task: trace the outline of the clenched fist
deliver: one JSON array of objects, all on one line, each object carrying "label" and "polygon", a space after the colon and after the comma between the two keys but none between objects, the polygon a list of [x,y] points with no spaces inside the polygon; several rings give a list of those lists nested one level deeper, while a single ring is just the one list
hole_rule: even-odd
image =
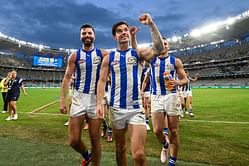
[{"label": "clenched fist", "polygon": [[129,30],[131,35],[135,35],[139,30],[140,29],[134,26],[130,26],[132,27],[129,27]]},{"label": "clenched fist", "polygon": [[151,14],[146,13],[144,14],[142,14],[139,18],[139,20],[142,24],[147,25],[151,24],[152,23],[152,19],[150,15]]}]

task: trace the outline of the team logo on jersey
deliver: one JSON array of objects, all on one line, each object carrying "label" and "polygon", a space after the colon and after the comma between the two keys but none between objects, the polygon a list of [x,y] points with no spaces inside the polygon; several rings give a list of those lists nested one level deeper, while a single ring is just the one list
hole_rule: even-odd
[{"label": "team logo on jersey", "polygon": [[101,60],[101,58],[99,57],[94,57],[93,62],[93,64],[100,64]]},{"label": "team logo on jersey", "polygon": [[78,62],[78,64],[86,63],[84,62],[87,60],[84,59],[80,59]]},{"label": "team logo on jersey", "polygon": [[112,66],[117,65],[121,62],[117,60],[114,60],[111,64]]},{"label": "team logo on jersey", "polygon": [[172,70],[174,70],[174,65],[169,63],[166,64],[167,69]]},{"label": "team logo on jersey", "polygon": [[137,65],[137,61],[136,57],[129,57],[127,60],[127,64],[136,65]]}]

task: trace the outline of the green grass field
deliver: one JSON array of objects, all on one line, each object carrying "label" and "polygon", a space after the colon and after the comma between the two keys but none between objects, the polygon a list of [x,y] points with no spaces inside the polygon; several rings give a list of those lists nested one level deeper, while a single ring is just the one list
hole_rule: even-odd
[{"label": "green grass field", "polygon": [[[215,166],[213,165],[244,166],[249,165],[249,89],[193,89],[193,110],[196,116],[193,118],[185,117],[181,120],[180,125],[181,145],[178,158],[177,165],[182,166]],[[15,166],[30,165],[43,166],[47,165],[52,166],[60,166],[79,165],[81,159],[80,155],[70,148],[67,141],[67,127],[63,126],[64,122],[67,120],[67,116],[59,114],[59,106],[58,102],[37,113],[30,113],[34,110],[59,99],[59,89],[27,89],[28,96],[22,96],[17,104],[19,117],[18,121],[4,121],[8,114],[0,114],[0,165],[9,166]],[[156,138],[150,130],[147,136],[147,143],[146,148],[148,165],[161,165],[159,160],[160,150],[160,146]],[[102,138],[102,154],[101,165],[116,165],[115,158],[115,147],[114,143],[108,143]],[[87,146],[90,147],[87,131],[83,131],[83,138],[86,142]],[[133,164],[129,155],[129,165]],[[2,100],[0,100],[0,107],[2,110]]]}]

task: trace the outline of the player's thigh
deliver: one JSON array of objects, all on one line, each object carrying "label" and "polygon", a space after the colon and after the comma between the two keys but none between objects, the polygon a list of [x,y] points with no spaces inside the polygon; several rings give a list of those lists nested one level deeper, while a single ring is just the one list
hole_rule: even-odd
[{"label": "player's thigh", "polygon": [[74,117],[70,117],[69,130],[69,139],[72,140],[80,140],[81,134],[81,132],[83,124],[85,117],[86,116],[81,115],[83,116]]},{"label": "player's thigh", "polygon": [[138,152],[140,153],[144,153],[145,149],[146,137],[147,134],[146,127],[145,125],[137,125],[129,124],[128,127],[128,133],[130,137],[131,143],[131,149],[133,154]]},{"label": "player's thigh", "polygon": [[88,120],[89,128],[89,133],[91,138],[98,139],[100,136],[100,128],[102,120],[103,119],[90,119]]},{"label": "player's thigh", "polygon": [[151,116],[152,121],[152,125],[154,130],[163,130],[164,127],[166,127],[164,121],[165,123],[165,113],[163,112],[152,112],[151,114],[152,118]]},{"label": "player's thigh", "polygon": [[115,139],[117,149],[118,148],[124,147],[123,148],[126,146],[126,139],[125,134],[127,130],[127,128],[121,129],[117,129],[113,128],[113,132]]},{"label": "player's thigh", "polygon": [[168,116],[168,126],[170,130],[174,129],[178,129],[179,127],[179,116]]}]

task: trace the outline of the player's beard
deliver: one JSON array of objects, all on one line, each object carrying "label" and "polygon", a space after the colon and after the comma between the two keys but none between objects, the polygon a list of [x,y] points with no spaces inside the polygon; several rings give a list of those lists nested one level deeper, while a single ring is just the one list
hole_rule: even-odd
[{"label": "player's beard", "polygon": [[84,45],[88,47],[93,45],[94,39],[90,38],[86,38],[84,39],[82,38],[81,40]]},{"label": "player's beard", "polygon": [[168,48],[165,48],[165,50],[161,52],[161,55],[167,54],[168,52]]}]

